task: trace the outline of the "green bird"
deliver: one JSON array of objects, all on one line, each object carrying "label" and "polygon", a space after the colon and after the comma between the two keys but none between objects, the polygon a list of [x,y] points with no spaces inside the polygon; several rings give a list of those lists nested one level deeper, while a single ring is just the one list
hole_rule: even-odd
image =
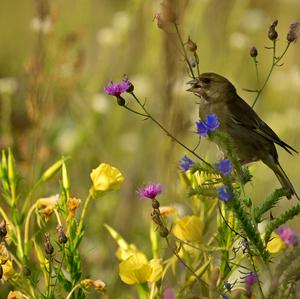
[{"label": "green bird", "polygon": [[277,135],[257,114],[237,93],[236,89],[232,83],[224,77],[215,73],[204,73],[187,83],[192,86],[186,91],[192,92],[200,98],[199,109],[199,116],[203,121],[207,114],[216,114],[220,123],[219,129],[229,135],[232,140],[234,149],[242,164],[244,164],[260,160],[270,168],[272,169],[282,186],[289,191],[287,198],[290,199],[294,194],[300,200],[293,186],[288,177],[280,165],[278,159],[278,154],[275,145],[276,144],[284,148],[290,155],[293,152],[298,153],[295,149],[280,139]]}]

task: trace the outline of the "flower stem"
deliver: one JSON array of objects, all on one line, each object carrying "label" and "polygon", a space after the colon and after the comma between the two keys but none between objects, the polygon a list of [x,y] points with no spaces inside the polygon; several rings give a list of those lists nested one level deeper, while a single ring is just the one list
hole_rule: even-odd
[{"label": "flower stem", "polygon": [[[269,71],[267,76],[261,88],[258,89],[257,94],[254,101],[252,105],[252,107],[253,109],[262,92],[266,86],[274,69],[275,66],[278,66],[278,64],[284,56],[286,53],[291,43],[289,42],[286,47],[285,49],[279,57],[276,57],[276,40],[274,40],[273,43],[273,48],[272,46],[273,51],[272,64]],[[258,80],[258,75],[257,62],[256,64],[257,78]]]},{"label": "flower stem", "polygon": [[36,209],[37,205],[37,201],[36,203],[32,205],[28,212],[25,220],[24,237],[24,245],[26,256],[27,254],[27,248],[29,236],[29,229],[30,219],[33,212]]},{"label": "flower stem", "polygon": [[176,33],[180,42],[181,46],[183,50],[184,58],[189,68],[191,74],[194,79],[195,77],[195,76],[191,65],[187,55],[183,40],[182,39],[178,26],[176,22],[174,22],[174,26],[175,26]]},{"label": "flower stem", "polygon": [[173,135],[158,121],[151,115],[145,107],[145,104],[144,106],[133,92],[129,93],[132,95],[139,105],[143,110],[144,111],[146,116],[150,119],[165,132],[168,136],[182,147],[184,148],[196,157],[201,161],[211,168],[214,169],[212,165],[204,160],[204,159],[197,154],[192,150],[185,145],[180,141]]},{"label": "flower stem", "polygon": [[89,194],[85,201],[81,214],[78,227],[77,232],[78,236],[80,234],[83,226],[83,223],[87,208],[88,205],[92,197],[92,196],[93,195]]},{"label": "flower stem", "polygon": [[69,293],[66,298],[67,299],[71,299],[72,294],[79,288],[80,288],[81,284],[79,283],[75,285]]}]

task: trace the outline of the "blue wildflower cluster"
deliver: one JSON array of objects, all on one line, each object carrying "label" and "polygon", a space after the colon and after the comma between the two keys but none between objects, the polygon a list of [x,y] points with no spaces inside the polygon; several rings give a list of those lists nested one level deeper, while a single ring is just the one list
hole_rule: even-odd
[{"label": "blue wildflower cluster", "polygon": [[215,114],[207,114],[206,117],[206,122],[204,122],[201,120],[200,119],[197,123],[196,121],[197,134],[198,134],[205,138],[209,132],[213,132],[219,127],[220,123],[218,120],[217,115]]},{"label": "blue wildflower cluster", "polygon": [[226,202],[230,200],[234,197],[234,194],[233,189],[229,189],[229,188],[225,186],[222,186],[217,189],[218,194],[218,198],[221,200]]},{"label": "blue wildflower cluster", "polygon": [[216,164],[216,168],[218,172],[224,176],[231,172],[233,168],[229,159],[226,159],[222,160],[218,163]]},{"label": "blue wildflower cluster", "polygon": [[195,164],[196,163],[192,160],[186,155],[184,155],[182,159],[179,162],[180,167],[183,172],[185,172],[191,168],[191,166]]}]

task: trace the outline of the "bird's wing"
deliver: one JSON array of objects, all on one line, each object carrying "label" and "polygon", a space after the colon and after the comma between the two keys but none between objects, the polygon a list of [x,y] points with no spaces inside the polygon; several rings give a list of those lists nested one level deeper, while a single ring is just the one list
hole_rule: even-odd
[{"label": "bird's wing", "polygon": [[292,154],[291,150],[297,153],[299,152],[293,148],[279,138],[275,132],[268,126],[244,100],[238,97],[233,101],[235,102],[228,106],[231,113],[232,120],[236,123],[253,131],[262,136],[268,140],[277,144],[282,147],[288,152]]}]

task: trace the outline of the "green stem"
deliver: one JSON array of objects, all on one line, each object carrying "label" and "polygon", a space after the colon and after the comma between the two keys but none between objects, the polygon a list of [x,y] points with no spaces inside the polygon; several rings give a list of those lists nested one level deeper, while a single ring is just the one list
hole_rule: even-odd
[{"label": "green stem", "polygon": [[28,212],[25,220],[24,237],[24,246],[26,250],[27,244],[28,246],[29,234],[29,229],[30,219],[33,212],[36,208],[38,204],[38,202],[36,202],[36,203],[32,205]]},{"label": "green stem", "polygon": [[50,255],[48,255],[49,267],[48,279],[47,284],[47,298],[51,298],[51,284],[52,268],[52,256]]},{"label": "green stem", "polygon": [[73,287],[73,288],[69,293],[66,298],[67,299],[71,299],[71,297],[76,290],[81,287],[81,285],[79,282],[78,284]]},{"label": "green stem", "polygon": [[183,40],[182,39],[178,26],[174,21],[174,23],[175,29],[180,42],[181,46],[183,50],[185,60],[188,66],[190,71],[193,78],[195,78],[195,76],[191,65],[187,55]]},{"label": "green stem", "polygon": [[143,110],[149,119],[150,119],[162,129],[168,136],[182,147],[184,148],[196,157],[201,161],[211,168],[214,169],[212,165],[207,162],[192,150],[185,145],[180,141],[173,135],[158,121],[151,115],[145,107],[145,105],[143,105],[133,92],[129,93],[131,94]]},{"label": "green stem", "polygon": [[80,234],[83,226],[83,223],[87,208],[88,205],[92,197],[92,196],[93,195],[89,194],[85,201],[81,214],[78,227],[77,232],[78,236]]},{"label": "green stem", "polygon": [[147,285],[148,284],[138,284],[137,286],[136,284],[137,291],[139,295],[139,299],[149,299],[149,289]]},{"label": "green stem", "polygon": [[265,298],[262,288],[261,283],[258,276],[258,272],[257,272],[254,262],[253,257],[250,253],[249,255],[250,255],[251,262],[254,272],[255,273],[257,277],[257,281],[259,288],[259,289],[261,296],[262,299],[266,299]]},{"label": "green stem", "polygon": [[[273,43],[273,48],[272,46],[273,51],[272,64],[269,71],[267,76],[262,86],[257,92],[256,98],[255,99],[252,105],[252,107],[253,109],[255,105],[262,92],[266,86],[269,80],[275,66],[277,66],[286,53],[291,43],[288,43],[285,49],[282,54],[278,57],[276,57],[276,40],[274,40]],[[257,68],[257,63],[256,66]]]}]

